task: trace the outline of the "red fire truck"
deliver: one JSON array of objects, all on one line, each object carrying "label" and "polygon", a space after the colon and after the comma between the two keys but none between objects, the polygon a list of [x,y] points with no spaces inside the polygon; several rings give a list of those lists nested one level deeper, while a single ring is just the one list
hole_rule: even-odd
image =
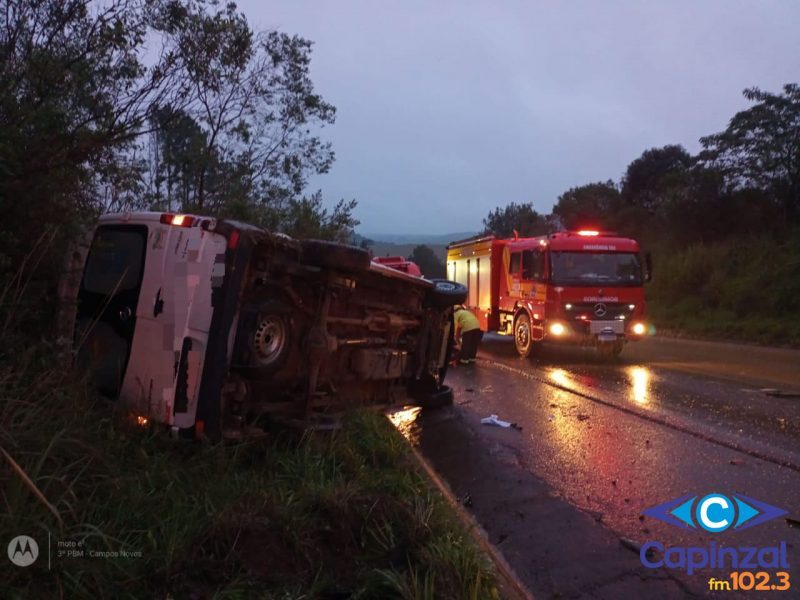
[{"label": "red fire truck", "polygon": [[604,354],[619,355],[626,341],[639,339],[647,333],[643,284],[651,279],[651,262],[649,254],[642,254],[638,242],[612,233],[592,230],[553,233],[541,237],[500,239],[493,236],[478,237],[452,243],[448,246],[447,277],[468,287],[466,307],[476,315],[483,330],[514,336],[516,349],[521,356],[530,356],[545,342],[593,345]]}]

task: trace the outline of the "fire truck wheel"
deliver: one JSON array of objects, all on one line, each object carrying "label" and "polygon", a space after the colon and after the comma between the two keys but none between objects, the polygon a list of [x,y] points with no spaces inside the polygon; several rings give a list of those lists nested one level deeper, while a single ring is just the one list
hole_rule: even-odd
[{"label": "fire truck wheel", "polygon": [[280,300],[270,299],[260,305],[252,337],[252,350],[253,364],[264,374],[277,372],[283,365],[291,352],[293,337],[293,327],[291,319],[291,308]]},{"label": "fire truck wheel", "polygon": [[530,357],[535,351],[536,345],[532,339],[531,330],[531,323],[530,318],[527,313],[521,312],[514,321],[514,338],[516,350],[521,357]]},{"label": "fire truck wheel", "polygon": [[363,271],[369,268],[371,260],[368,252],[364,249],[322,240],[312,240],[302,240],[301,245],[302,260],[317,267],[351,271]]},{"label": "fire truck wheel", "polygon": [[432,305],[439,307],[447,307],[463,303],[467,297],[467,288],[462,284],[452,281],[444,279],[432,279],[433,287],[429,293],[429,298]]},{"label": "fire truck wheel", "polygon": [[421,407],[427,409],[431,409],[440,408],[453,405],[453,389],[446,385],[442,385],[437,391],[419,396],[416,400],[416,404]]}]

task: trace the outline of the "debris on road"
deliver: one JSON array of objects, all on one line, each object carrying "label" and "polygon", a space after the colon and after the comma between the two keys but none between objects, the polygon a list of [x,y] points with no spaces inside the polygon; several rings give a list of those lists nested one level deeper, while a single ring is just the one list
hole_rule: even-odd
[{"label": "debris on road", "polygon": [[523,430],[521,426],[515,423],[510,422],[499,419],[496,414],[491,414],[490,416],[481,419],[481,424],[485,425],[489,425],[496,426],[504,428],[513,428],[520,431]]},{"label": "debris on road", "polygon": [[577,416],[577,419],[580,421],[584,421],[589,419],[590,418],[588,415],[581,413],[580,412]]},{"label": "debris on road", "polygon": [[489,416],[481,419],[481,424],[486,425],[492,425],[507,428],[511,426],[511,423],[506,421],[500,420],[496,414],[492,414]]},{"label": "debris on road", "polygon": [[741,459],[731,459],[729,462],[729,464],[737,466],[740,466],[745,464],[745,461]]}]

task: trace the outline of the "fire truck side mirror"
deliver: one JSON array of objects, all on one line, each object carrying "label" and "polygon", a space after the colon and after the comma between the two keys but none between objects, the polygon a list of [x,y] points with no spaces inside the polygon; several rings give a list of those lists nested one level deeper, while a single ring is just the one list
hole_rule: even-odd
[{"label": "fire truck side mirror", "polygon": [[652,257],[650,252],[646,252],[644,257],[645,259],[645,272],[644,281],[649,283],[652,279]]}]

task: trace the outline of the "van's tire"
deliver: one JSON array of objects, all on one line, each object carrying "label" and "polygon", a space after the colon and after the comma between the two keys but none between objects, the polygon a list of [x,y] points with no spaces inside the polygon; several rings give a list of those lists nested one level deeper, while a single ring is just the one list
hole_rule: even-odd
[{"label": "van's tire", "polygon": [[453,405],[453,400],[454,396],[452,388],[446,385],[442,385],[438,390],[421,395],[416,398],[415,403],[422,408],[431,409],[441,408]]},{"label": "van's tire", "polygon": [[252,353],[252,365],[257,368],[261,374],[273,374],[281,369],[291,353],[295,334],[292,318],[292,309],[282,301],[275,299],[268,299],[259,306],[250,342]]},{"label": "van's tire", "polygon": [[445,279],[430,279],[434,286],[429,292],[428,297],[431,305],[442,308],[451,306],[462,303],[466,300],[468,292],[467,288],[463,285],[459,283]]},{"label": "van's tire", "polygon": [[371,261],[369,253],[364,249],[328,241],[314,239],[301,241],[301,260],[316,267],[350,271],[363,271],[369,268]]},{"label": "van's tire", "polygon": [[530,316],[524,311],[517,315],[514,320],[513,329],[515,347],[519,355],[524,358],[532,356],[538,348],[537,344],[532,340],[532,330]]},{"label": "van's tire", "polygon": [[453,313],[449,314],[449,334],[446,347],[445,358],[444,364],[439,368],[439,380],[440,382],[444,381],[447,373],[449,369],[450,363],[453,358],[453,351],[455,343],[455,326]]}]

